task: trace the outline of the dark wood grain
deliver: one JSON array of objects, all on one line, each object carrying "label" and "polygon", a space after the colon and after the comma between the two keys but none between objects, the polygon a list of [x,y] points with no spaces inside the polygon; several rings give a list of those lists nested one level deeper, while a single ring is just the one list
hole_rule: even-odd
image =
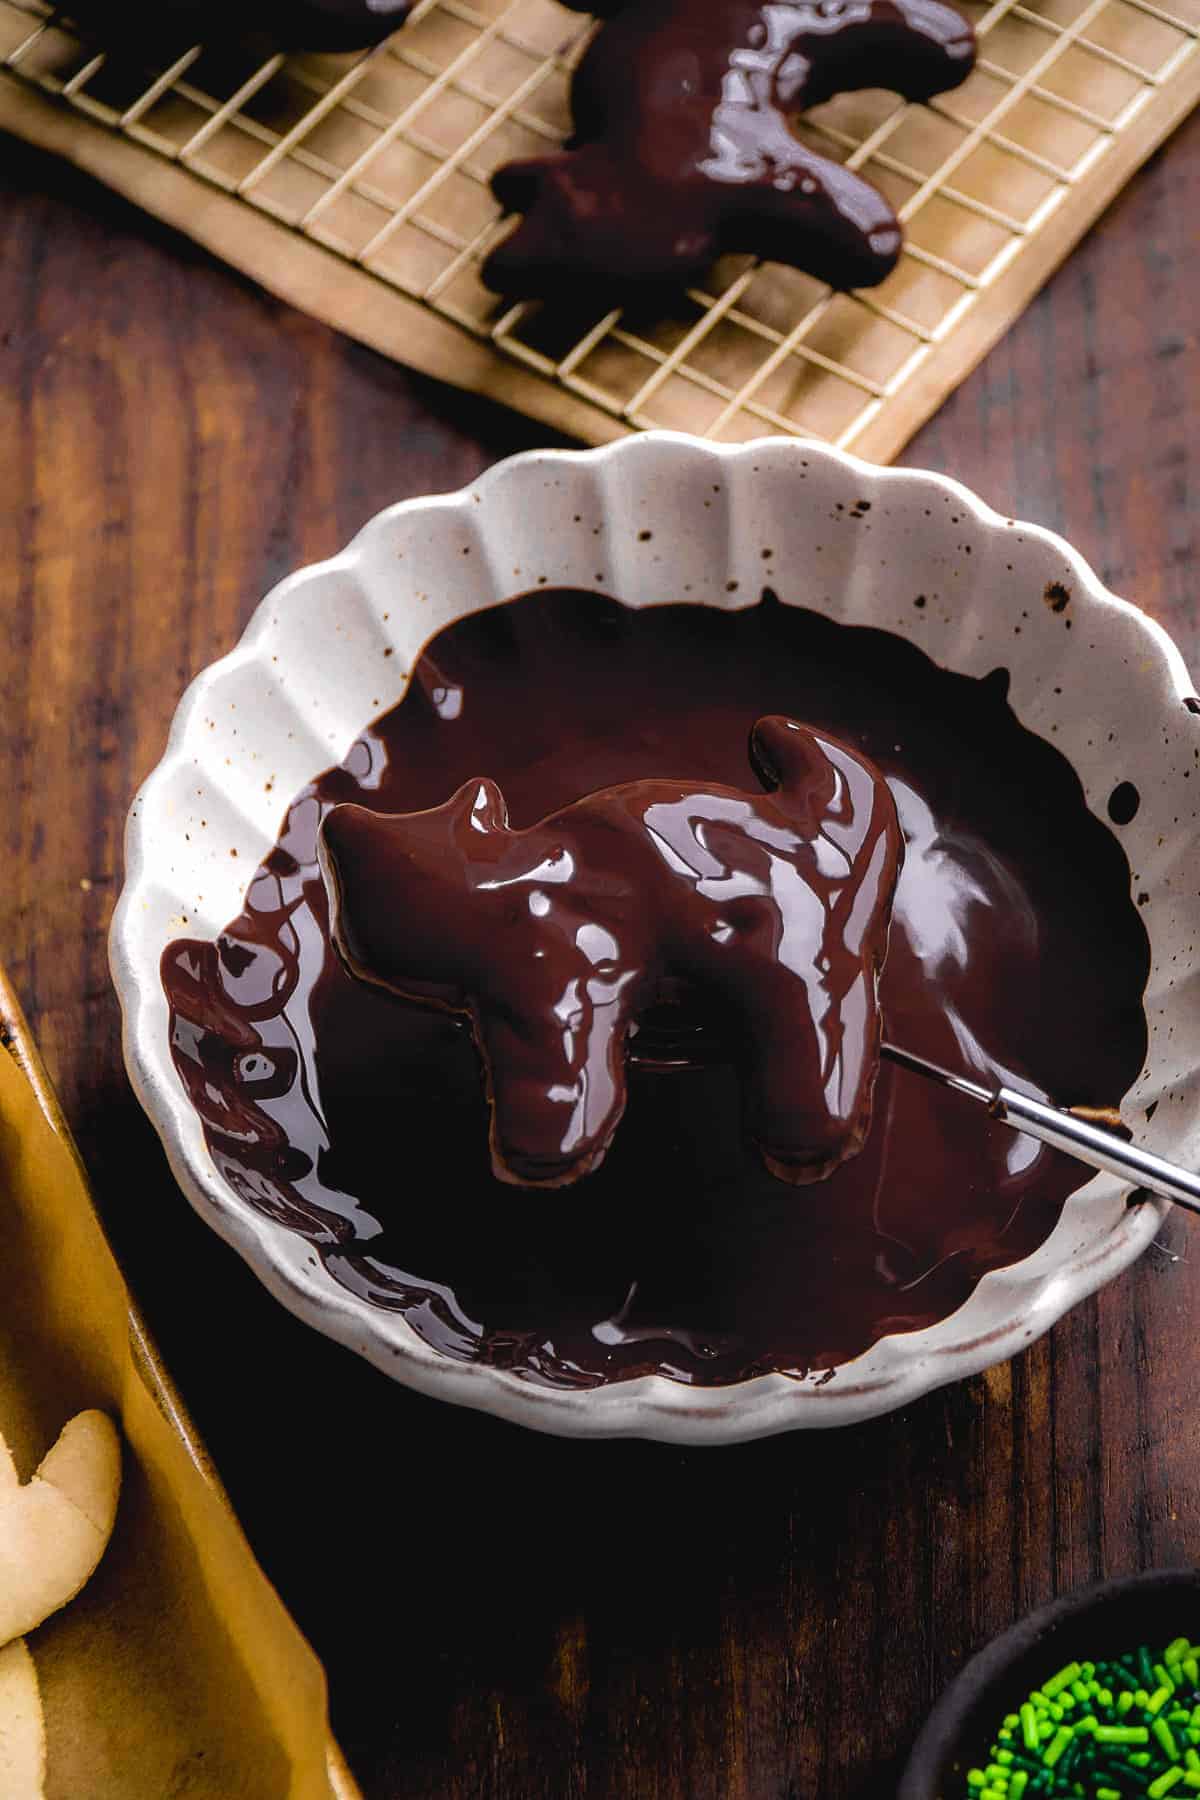
[{"label": "dark wood grain", "polygon": [[[534,426],[399,371],[274,303],[70,172],[0,139],[0,578],[6,646],[0,726],[0,946],[88,1159],[113,1239],[264,1563],[332,1673],[334,1722],[369,1796],[548,1800],[880,1800],[925,1708],[967,1653],[1028,1606],[1093,1576],[1200,1557],[1200,1255],[1178,1222],[1133,1273],[1072,1314],[1018,1360],[868,1427],[714,1452],[549,1441],[408,1395],[291,1321],[183,1205],[124,1080],[104,950],[128,799],[158,754],[185,680],[233,641],[258,596],[290,567],[336,550],[371,512],[400,496],[456,485],[502,454],[545,437]],[[1146,169],[1036,304],[914,445],[908,459],[954,472],[1000,508],[1063,529],[1111,582],[1167,624],[1195,660],[1200,376],[1200,118]]]}]

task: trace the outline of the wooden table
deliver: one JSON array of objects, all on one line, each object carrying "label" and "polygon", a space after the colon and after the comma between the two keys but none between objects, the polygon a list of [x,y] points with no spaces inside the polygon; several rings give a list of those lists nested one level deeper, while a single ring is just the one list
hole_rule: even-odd
[{"label": "wooden table", "polygon": [[[368,1796],[519,1800],[887,1800],[895,1765],[932,1699],[972,1649],[1031,1605],[1089,1578],[1200,1555],[1200,1251],[1178,1219],[1133,1273],[1072,1313],[1021,1358],[868,1427],[711,1452],[551,1441],[410,1395],[290,1320],[182,1202],[123,1076],[104,940],[120,873],[122,820],[135,786],[158,758],[178,695],[191,674],[232,644],[256,599],[291,567],[334,551],[386,501],[464,482],[493,459],[545,437],[522,421],[395,369],[272,301],[72,173],[0,139],[0,577],[6,638],[0,744],[4,868],[0,945],[82,1144],[114,1242],[266,1567],[331,1672],[334,1724]],[[1194,566],[1200,510],[1200,116],[1137,180],[1028,314],[918,440],[907,460],[954,472],[1002,510],[1064,530],[1110,582],[1169,626],[1194,662],[1200,649]]]}]

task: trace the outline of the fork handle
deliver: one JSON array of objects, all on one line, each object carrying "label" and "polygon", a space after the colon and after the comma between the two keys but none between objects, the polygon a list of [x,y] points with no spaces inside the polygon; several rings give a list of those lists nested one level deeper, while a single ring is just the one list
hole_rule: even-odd
[{"label": "fork handle", "polygon": [[1153,1153],[1120,1138],[1065,1111],[1002,1085],[988,1097],[988,1109],[992,1116],[1092,1166],[1166,1198],[1195,1213],[1200,1213],[1200,1177],[1180,1168]]}]

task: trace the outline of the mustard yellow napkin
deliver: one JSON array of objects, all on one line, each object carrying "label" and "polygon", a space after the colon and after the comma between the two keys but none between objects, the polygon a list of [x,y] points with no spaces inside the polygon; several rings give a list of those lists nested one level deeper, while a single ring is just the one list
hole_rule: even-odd
[{"label": "mustard yellow napkin", "polygon": [[22,1479],[27,1479],[68,1418],[86,1407],[103,1408],[123,1433],[123,1484],[112,1542],[83,1593],[28,1637],[45,1707],[48,1800],[209,1800],[332,1800],[355,1793],[330,1742],[323,1672],[256,1563],[148,1344],[94,1212],[78,1158],[52,1125],[29,1082],[8,1053],[0,1050],[0,1426]]}]

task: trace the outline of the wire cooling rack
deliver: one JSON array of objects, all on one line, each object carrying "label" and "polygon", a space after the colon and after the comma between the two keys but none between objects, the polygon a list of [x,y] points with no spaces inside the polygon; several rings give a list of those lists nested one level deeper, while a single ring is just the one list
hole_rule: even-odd
[{"label": "wire cooling rack", "polygon": [[[0,0],[0,68],[79,118],[168,163],[197,190],[216,191],[283,234],[284,270],[271,283],[287,294],[287,241],[304,240],[371,283],[379,315],[361,329],[362,300],[326,314],[397,355],[556,419],[554,394],[575,402],[562,421],[595,438],[632,428],[670,426],[729,441],[773,431],[814,437],[880,457],[892,454],[1003,329],[1135,166],[1200,97],[1200,0],[964,0],[979,35],[979,63],[964,87],[919,107],[878,91],[838,98],[804,115],[795,128],[808,144],[858,169],[888,195],[906,229],[899,268],[874,291],[840,295],[795,270],[742,257],[725,259],[663,315],[496,301],[479,280],[479,262],[506,230],[487,185],[498,164],[558,146],[569,132],[568,78],[595,25],[549,0],[419,0],[405,28],[372,53],[355,57],[277,54],[251,61],[195,47],[165,68],[135,50],[98,55],[40,0]],[[456,371],[450,342],[429,365],[415,321],[411,350],[403,329],[414,307],[476,351]],[[159,211],[189,230],[189,192],[178,186]],[[504,383],[501,365],[523,370],[524,382]]]}]

